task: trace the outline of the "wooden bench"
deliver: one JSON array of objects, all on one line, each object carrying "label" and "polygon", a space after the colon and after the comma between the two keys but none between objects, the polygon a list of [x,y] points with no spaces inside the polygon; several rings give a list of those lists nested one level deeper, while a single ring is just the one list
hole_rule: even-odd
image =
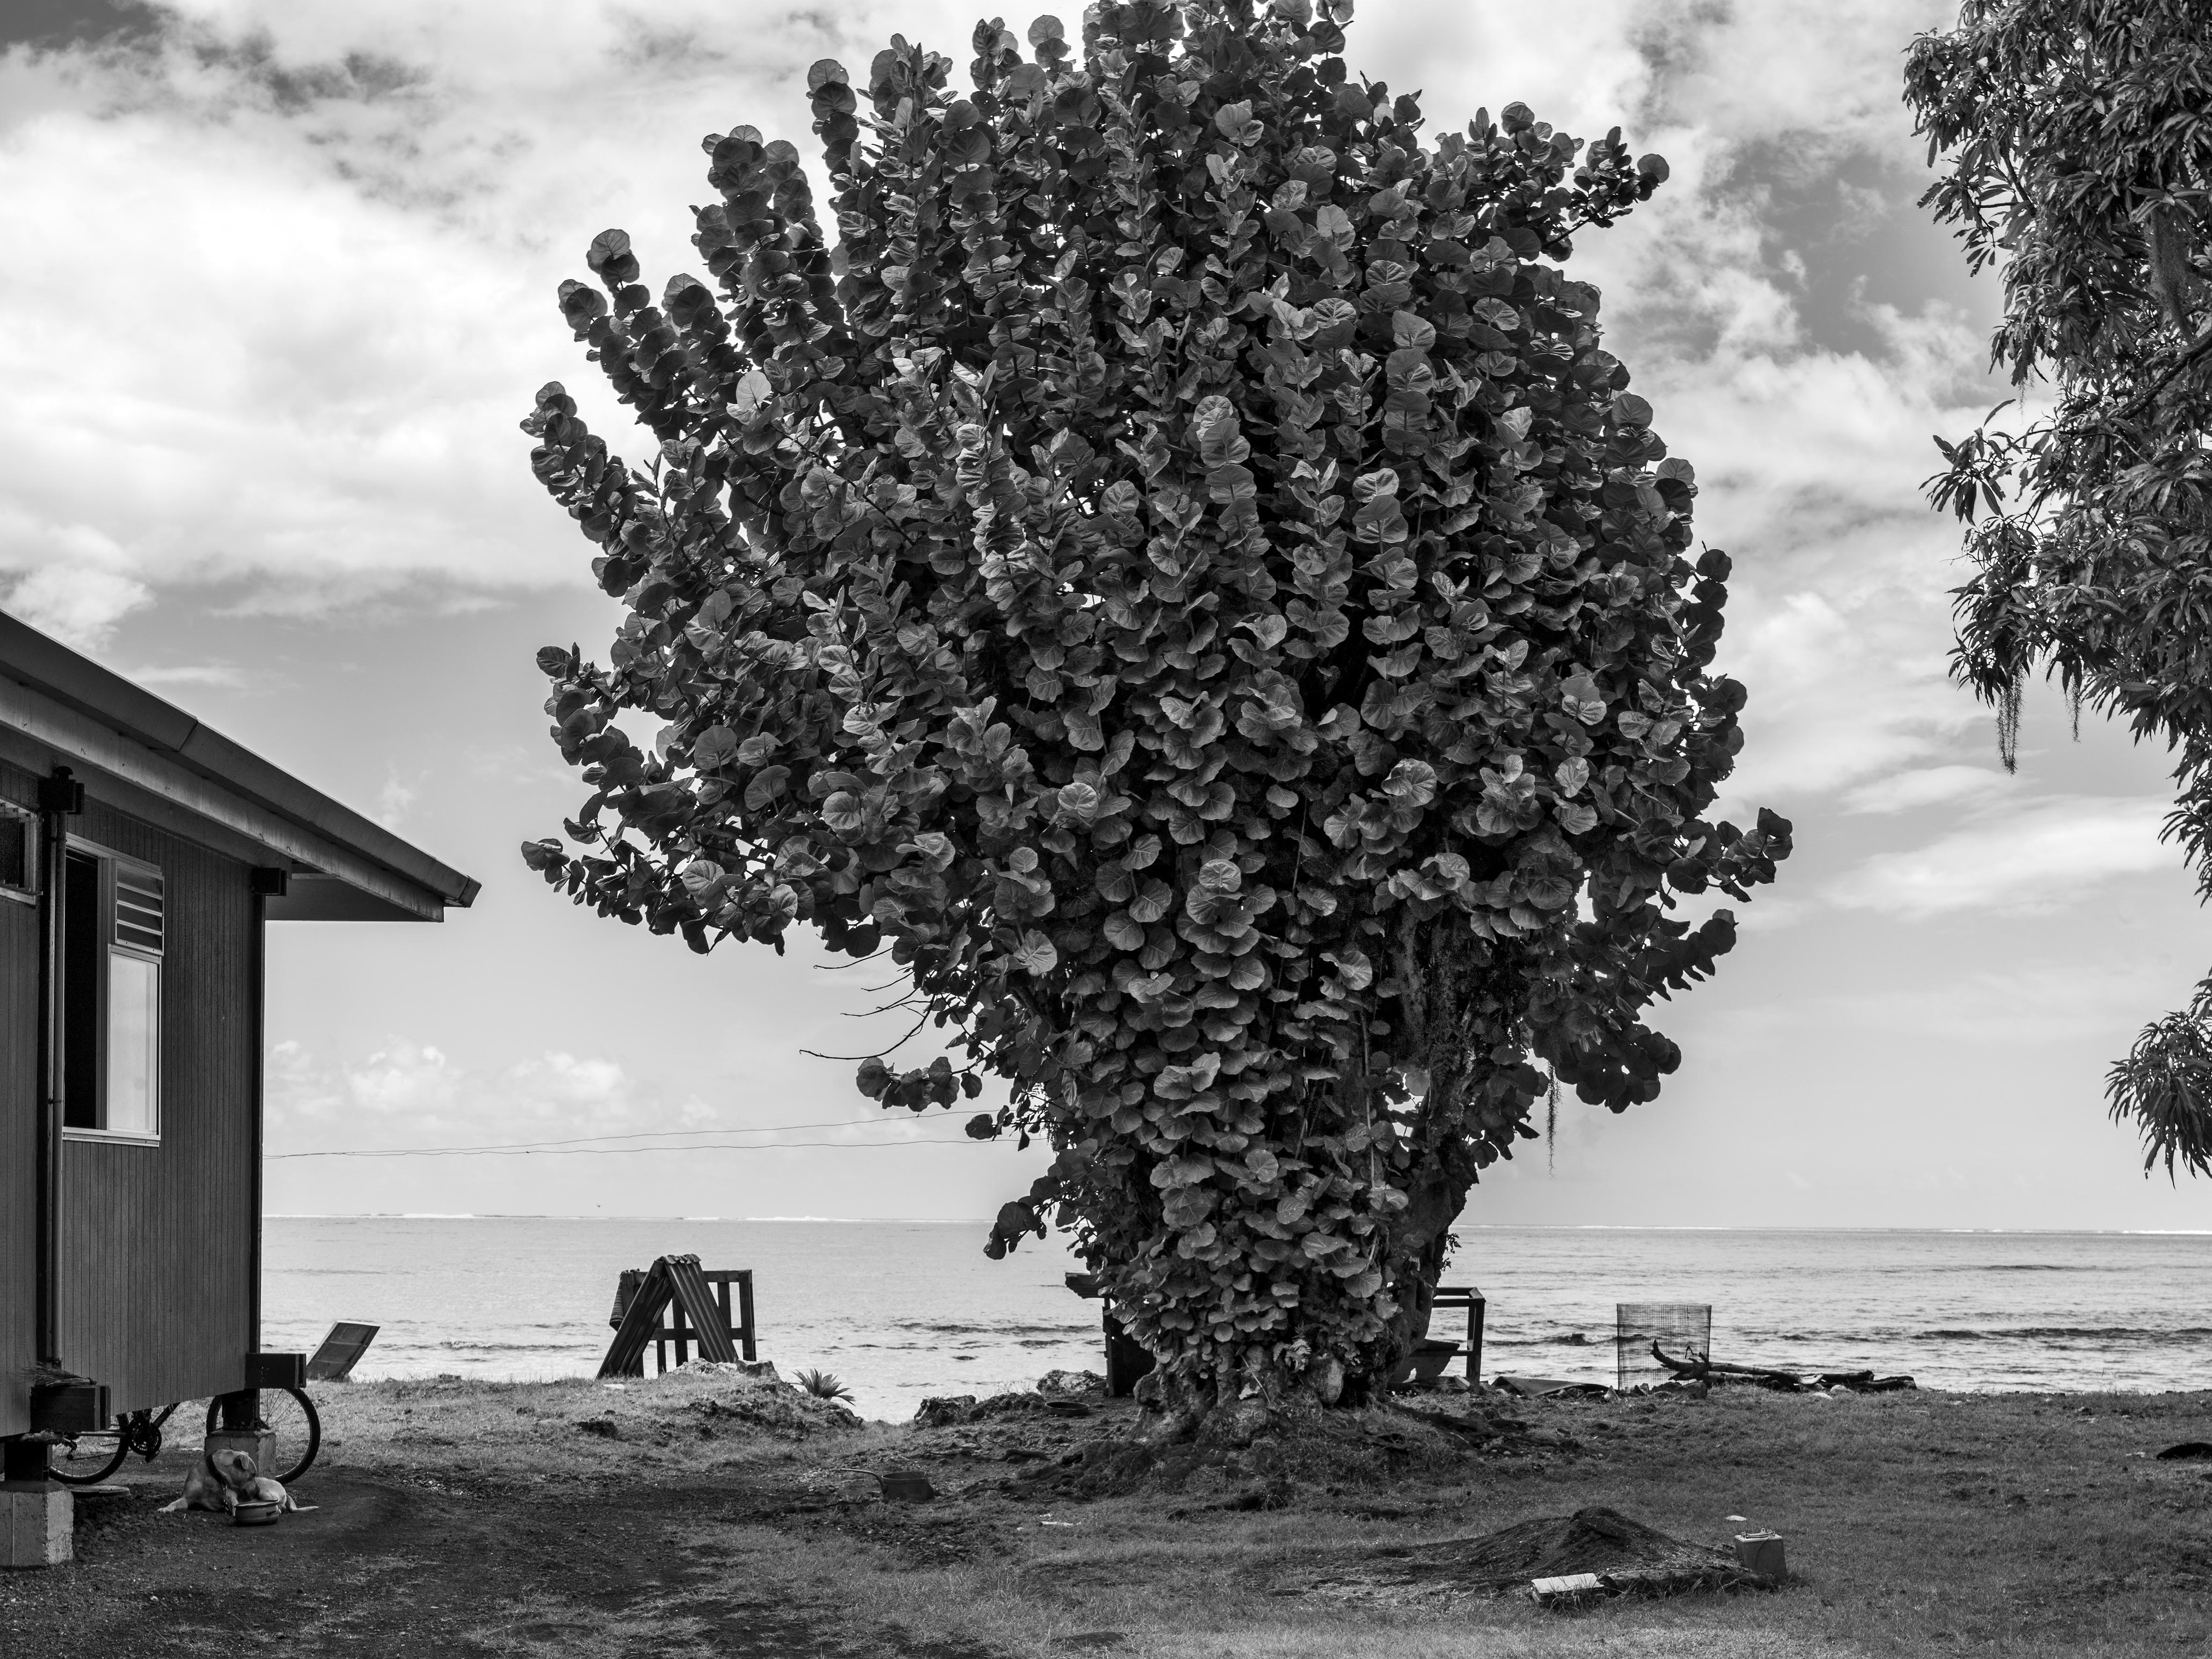
[{"label": "wooden bench", "polygon": [[[1107,1392],[1110,1397],[1121,1398],[1133,1395],[1137,1382],[1156,1368],[1157,1361],[1152,1352],[1127,1334],[1109,1306],[1102,1303]],[[1070,1271],[1063,1276],[1068,1289],[1086,1299],[1101,1298],[1096,1274]]]},{"label": "wooden bench", "polygon": [[1455,1346],[1453,1358],[1466,1356],[1465,1376],[1469,1383],[1480,1382],[1484,1326],[1486,1301],[1478,1288],[1470,1285],[1438,1286],[1433,1297],[1431,1313],[1431,1340],[1442,1340],[1435,1335],[1436,1314],[1464,1309],[1467,1316],[1467,1334],[1464,1341]]}]

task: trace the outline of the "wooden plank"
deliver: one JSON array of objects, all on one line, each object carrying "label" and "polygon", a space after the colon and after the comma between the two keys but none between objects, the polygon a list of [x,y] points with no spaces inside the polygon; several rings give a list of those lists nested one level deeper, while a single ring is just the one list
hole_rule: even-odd
[{"label": "wooden plank", "polygon": [[659,1328],[660,1316],[672,1294],[663,1259],[653,1264],[631,1300],[617,1330],[598,1374],[600,1378],[643,1376],[643,1350]]},{"label": "wooden plank", "polygon": [[[664,1257],[657,1266],[665,1267],[680,1315],[687,1316],[702,1358],[725,1363],[734,1361],[738,1354],[704,1279],[696,1255]],[[685,1345],[683,1336],[678,1337],[679,1364],[683,1363]]]}]

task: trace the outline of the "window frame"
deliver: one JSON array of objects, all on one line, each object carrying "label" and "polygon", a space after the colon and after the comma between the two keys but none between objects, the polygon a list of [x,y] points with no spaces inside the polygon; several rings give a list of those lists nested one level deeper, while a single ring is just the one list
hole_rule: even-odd
[{"label": "window frame", "polygon": [[[93,859],[97,864],[100,917],[97,927],[100,955],[94,1048],[95,1115],[101,1121],[99,1127],[63,1126],[64,1141],[156,1147],[161,1144],[167,991],[167,878],[160,866],[73,834],[65,836],[64,851]],[[112,1012],[111,963],[117,954],[153,964],[156,973],[151,1052],[152,1069],[149,1128],[122,1130],[105,1127],[110,1116],[109,1082]],[[162,948],[157,951],[121,938],[118,925],[118,873],[124,867],[153,879],[161,891]]]},{"label": "window frame", "polygon": [[0,898],[35,907],[40,898],[40,822],[35,809],[0,799],[0,817],[21,823],[25,842],[24,885],[18,887],[0,881]]}]

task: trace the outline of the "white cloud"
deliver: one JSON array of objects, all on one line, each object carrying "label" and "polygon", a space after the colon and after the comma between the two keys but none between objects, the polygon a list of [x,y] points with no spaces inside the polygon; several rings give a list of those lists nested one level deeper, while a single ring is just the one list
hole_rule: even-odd
[{"label": "white cloud", "polygon": [[1744,1006],[1714,1018],[1701,1034],[1704,1045],[1740,1054],[1753,1047],[1801,1046],[1805,1030],[1862,1034],[1861,1041],[1881,1042],[1910,1036],[1936,1039],[1972,1054],[2029,1045],[2124,1042],[2150,1010],[2169,1006],[2175,998],[2177,976],[2171,965],[2131,955],[2101,953],[2093,957],[1994,967],[1958,974],[1936,984],[1870,985],[1855,991],[1811,995],[1792,1003]]},{"label": "white cloud", "polygon": [[267,1090],[271,1123],[288,1151],[297,1142],[374,1146],[431,1146],[538,1137],[570,1129],[580,1133],[666,1125],[658,1103],[641,1099],[619,1061],[552,1050],[486,1076],[461,1065],[438,1046],[396,1036],[363,1059],[351,1062],[326,1062],[290,1040],[272,1045],[268,1061]]},{"label": "white cloud", "polygon": [[15,324],[0,338],[0,442],[12,462],[0,493],[0,573],[20,573],[14,603],[78,642],[92,642],[153,590],[226,583],[247,611],[325,611],[379,599],[434,603],[587,580],[587,548],[531,478],[518,420],[544,380],[566,376],[620,449],[640,449],[558,318],[552,291],[609,222],[629,226],[655,282],[694,262],[686,203],[707,196],[698,136],[747,118],[808,145],[805,65],[824,52],[870,51],[895,27],[924,23],[955,48],[972,27],[963,13],[877,3],[834,20],[767,5],[663,4],[647,21],[612,4],[456,7],[402,3],[370,8],[192,3],[171,8],[168,33],[139,47],[0,54],[0,218],[11,230],[0,296]]},{"label": "white cloud", "polygon": [[2074,903],[2100,883],[2128,875],[2174,870],[2181,854],[2157,839],[2167,807],[2162,801],[2126,798],[2072,798],[2022,805],[1944,835],[1916,849],[1875,855],[1830,886],[1826,897],[1843,908],[1872,909],[1905,920],[1972,910],[2026,913],[2055,909]]},{"label": "white cloud", "polygon": [[495,1090],[499,1097],[527,1113],[571,1121],[579,1111],[594,1120],[628,1118],[636,1103],[632,1082],[619,1062],[605,1058],[579,1057],[563,1051],[550,1051],[537,1059],[516,1063],[501,1075]]},{"label": "white cloud", "polygon": [[1977,802],[2014,789],[2017,781],[2002,772],[1988,767],[1954,764],[1903,770],[1860,786],[1845,795],[1841,805],[1849,812],[1888,814],[1934,805]]},{"label": "white cloud", "polygon": [[377,821],[388,830],[398,830],[417,797],[417,789],[403,781],[395,769],[387,770],[386,779],[380,792],[376,814]]},{"label": "white cloud", "polygon": [[371,1055],[364,1065],[342,1073],[344,1097],[355,1110],[372,1121],[403,1119],[430,1127],[443,1127],[460,1097],[465,1075],[439,1048],[402,1041]]},{"label": "white cloud", "polygon": [[117,571],[92,565],[59,562],[34,568],[8,591],[6,608],[34,627],[78,649],[95,649],[104,645],[123,617],[149,604],[152,596],[145,584]]},{"label": "white cloud", "polygon": [[127,670],[128,678],[141,684],[220,687],[229,690],[241,690],[247,683],[244,672],[228,664],[214,663],[139,666]]},{"label": "white cloud", "polygon": [[271,1045],[264,1062],[264,1099],[271,1123],[328,1118],[337,1112],[343,1100],[335,1075],[321,1066],[298,1041],[284,1040]]},{"label": "white cloud", "polygon": [[[255,609],[326,609],[383,595],[496,592],[583,580],[584,547],[529,480],[515,421],[538,381],[558,374],[632,451],[550,305],[552,288],[605,222],[629,227],[653,280],[692,262],[684,204],[704,194],[697,136],[746,118],[811,152],[801,75],[817,55],[861,63],[895,27],[963,59],[972,17],[943,0],[860,0],[833,13],[673,0],[643,15],[594,1],[460,7],[410,0],[366,8],[257,0],[183,0],[154,46],[0,58],[0,216],[19,229],[0,294],[28,325],[0,339],[0,439],[14,457],[0,568],[50,567],[58,531],[95,512],[119,578],[148,587],[220,581],[242,586]],[[1351,33],[1354,64],[1425,92],[1440,128],[1517,96],[1586,134],[1621,118],[1677,159],[1678,179],[1623,229],[1584,239],[1629,345],[1652,345],[1693,318],[1721,343],[1712,374],[1771,467],[1800,454],[1825,478],[1863,472],[1865,433],[1884,430],[1890,402],[1868,365],[1832,362],[1783,373],[1759,354],[1789,351],[1798,333],[1791,295],[1760,267],[1756,205],[1707,189],[1740,148],[1791,134],[1815,161],[1856,144],[1897,145],[1894,48],[1935,7],[1887,3],[1780,21],[1767,9],[1611,3],[1548,28],[1519,15],[1510,30],[1479,8],[1409,3],[1372,9]],[[1667,418],[1712,464],[1743,452],[1739,435],[1669,407]],[[1867,429],[1843,450],[1802,416]],[[1820,504],[1801,489],[1778,507],[1800,520]]]},{"label": "white cloud", "polygon": [[1709,0],[1663,0],[1641,9],[1636,37],[1647,53],[1669,68],[1658,90],[1658,112],[1736,143],[1781,134],[1805,134],[1802,143],[1900,149],[1911,143],[1899,102],[1902,50],[1916,32],[1951,24],[1957,9],[1948,0],[1867,0],[1848,6],[1715,5]]}]

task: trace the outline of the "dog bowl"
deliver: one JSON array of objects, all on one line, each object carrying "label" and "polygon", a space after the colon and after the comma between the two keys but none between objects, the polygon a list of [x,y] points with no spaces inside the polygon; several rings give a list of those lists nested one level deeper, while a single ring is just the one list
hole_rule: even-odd
[{"label": "dog bowl", "polygon": [[935,1496],[933,1486],[921,1471],[908,1469],[886,1469],[878,1475],[884,1498],[893,1502],[928,1502]]},{"label": "dog bowl", "polygon": [[274,1524],[278,1521],[283,1511],[280,1504],[268,1501],[250,1501],[239,1503],[234,1512],[234,1523],[238,1526],[256,1526]]}]

